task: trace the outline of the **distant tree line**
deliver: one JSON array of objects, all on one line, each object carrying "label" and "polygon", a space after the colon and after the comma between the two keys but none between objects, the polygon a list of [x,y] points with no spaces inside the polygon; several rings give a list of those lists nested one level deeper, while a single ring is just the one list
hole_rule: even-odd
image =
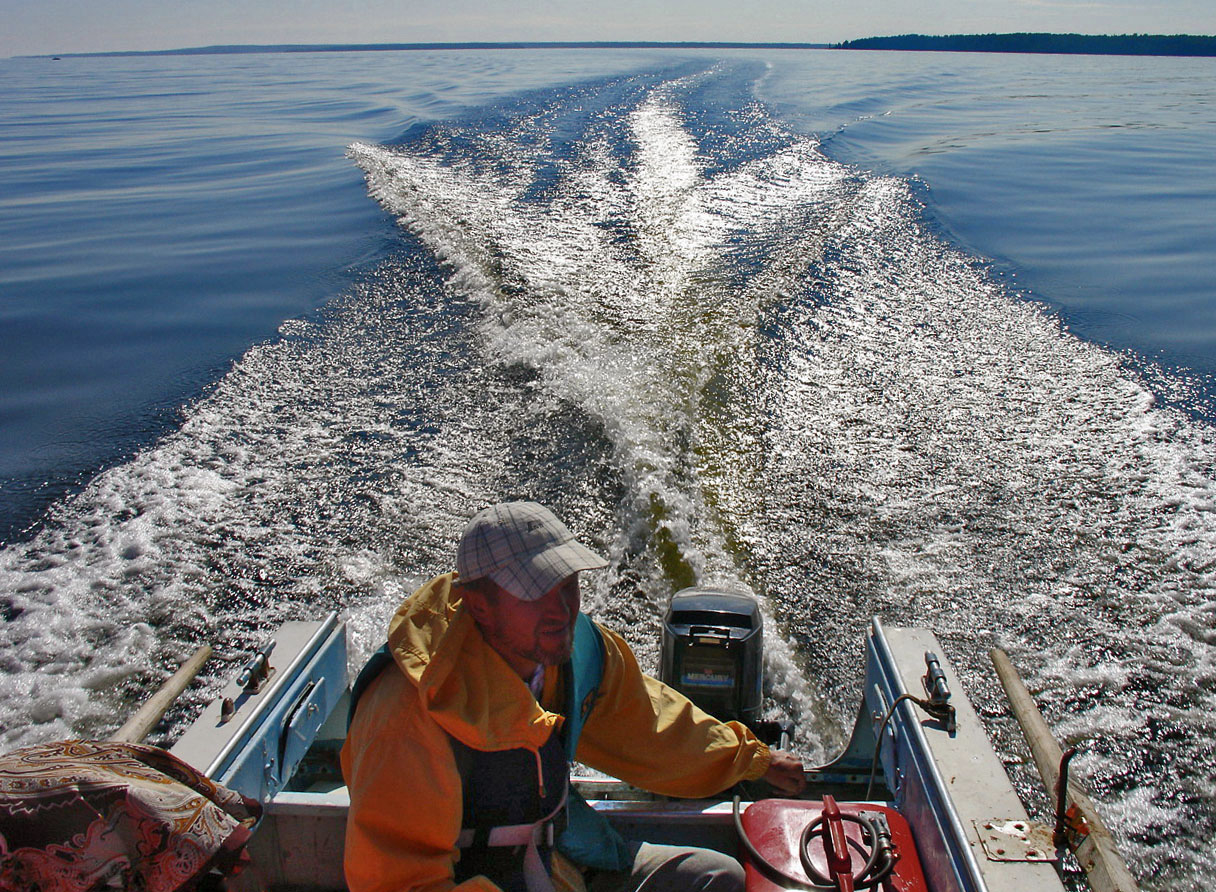
[{"label": "distant tree line", "polygon": [[831,45],[835,49],[1029,53],[1178,56],[1216,56],[1216,37],[1209,36],[1136,34],[1103,36],[1093,35],[1041,33],[1009,33],[999,34],[933,36],[914,34],[897,36],[864,38]]}]

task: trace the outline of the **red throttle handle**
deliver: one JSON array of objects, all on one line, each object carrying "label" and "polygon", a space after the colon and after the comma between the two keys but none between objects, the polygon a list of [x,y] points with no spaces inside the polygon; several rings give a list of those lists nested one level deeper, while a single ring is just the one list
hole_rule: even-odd
[{"label": "red throttle handle", "polygon": [[823,838],[829,877],[832,882],[840,892],[854,892],[854,878],[852,870],[852,862],[842,814],[833,796],[824,794],[822,815],[824,830]]}]

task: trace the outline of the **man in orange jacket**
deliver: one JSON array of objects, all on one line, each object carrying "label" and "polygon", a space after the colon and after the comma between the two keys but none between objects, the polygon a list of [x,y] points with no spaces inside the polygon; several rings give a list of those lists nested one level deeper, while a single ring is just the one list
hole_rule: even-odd
[{"label": "man in orange jacket", "polygon": [[[434,578],[403,603],[391,621],[385,656],[361,676],[342,763],[351,798],[344,863],[350,892],[404,892],[408,890],[538,892],[586,885],[594,892],[635,889],[645,879],[647,890],[741,890],[744,872],[736,861],[717,852],[608,839],[580,847],[560,831],[566,825],[569,762],[572,758],[650,791],[684,797],[711,796],[741,780],[765,779],[777,788],[796,794],[806,785],[800,760],[769,748],[740,723],[716,721],[663,683],[644,675],[623,639],[579,616],[578,572],[604,567],[606,561],[582,545],[552,513],[536,503],[516,502],[489,507],[471,520],[457,548],[457,573]],[[592,693],[581,705],[568,702],[577,640],[596,648],[592,662],[603,668]],[[567,752],[573,727],[575,752]]]}]

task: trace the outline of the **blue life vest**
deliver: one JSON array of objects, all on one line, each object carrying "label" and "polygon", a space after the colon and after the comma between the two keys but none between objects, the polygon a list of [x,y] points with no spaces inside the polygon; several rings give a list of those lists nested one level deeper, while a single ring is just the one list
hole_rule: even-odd
[{"label": "blue life vest", "polygon": [[[602,635],[591,620],[580,612],[575,625],[572,659],[563,667],[566,682],[567,704],[563,732],[566,753],[574,760],[582,729],[594,706],[603,674],[604,646]],[[593,809],[572,786],[566,805],[567,827],[557,840],[558,851],[577,864],[601,870],[625,870],[631,868],[633,860],[626,843],[603,815]]]}]

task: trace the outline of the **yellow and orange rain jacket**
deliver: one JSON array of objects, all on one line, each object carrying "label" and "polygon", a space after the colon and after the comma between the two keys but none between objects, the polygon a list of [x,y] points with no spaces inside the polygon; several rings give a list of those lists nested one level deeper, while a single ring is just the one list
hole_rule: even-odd
[{"label": "yellow and orange rain jacket", "polygon": [[[563,673],[549,671],[538,703],[524,681],[487,645],[468,611],[455,598],[452,573],[431,580],[405,601],[389,623],[388,647],[397,671],[383,670],[361,695],[340,759],[351,802],[346,835],[345,872],[350,892],[438,892],[500,889],[490,878],[461,868],[460,834],[468,826],[462,764],[467,774],[467,753],[501,754],[530,768],[518,780],[539,787],[532,801],[547,804],[565,789],[569,771],[564,756],[555,767],[551,743],[562,725]],[[580,732],[575,759],[653,793],[685,797],[711,796],[741,780],[756,780],[768,770],[770,749],[739,722],[722,723],[697,708],[682,695],[642,672],[626,642],[601,626],[605,662],[594,705]],[[475,810],[495,811],[500,803],[481,802]]]}]

